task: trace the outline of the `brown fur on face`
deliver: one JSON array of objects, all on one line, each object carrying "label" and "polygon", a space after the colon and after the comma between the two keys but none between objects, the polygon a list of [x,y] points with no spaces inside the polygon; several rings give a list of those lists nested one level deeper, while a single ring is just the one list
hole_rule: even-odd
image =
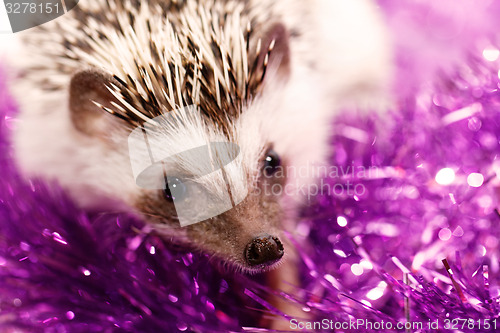
[{"label": "brown fur on face", "polygon": [[[271,186],[276,185],[284,187],[286,182],[285,174],[281,172],[280,177],[266,176],[259,174],[255,182],[255,178],[249,177],[249,192],[246,198],[232,209],[210,219],[184,227],[180,227],[173,202],[166,200],[162,190],[144,190],[143,194],[136,204],[148,221],[152,223],[159,232],[170,237],[174,240],[208,253],[243,271],[252,272],[258,272],[272,268],[275,264],[265,267],[252,267],[245,261],[245,250],[248,244],[255,238],[265,234],[277,237],[285,244],[282,233],[284,222],[291,215],[284,209],[286,198],[279,194],[272,193]],[[285,254],[289,250],[285,248]]]}]

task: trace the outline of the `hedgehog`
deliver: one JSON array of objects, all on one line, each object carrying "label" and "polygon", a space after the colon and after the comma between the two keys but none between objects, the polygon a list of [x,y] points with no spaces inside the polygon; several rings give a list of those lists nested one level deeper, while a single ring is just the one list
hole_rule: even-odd
[{"label": "hedgehog", "polygon": [[[209,254],[237,270],[253,273],[274,269],[286,260],[293,262],[294,251],[283,232],[294,234],[299,209],[306,203],[299,189],[316,181],[314,173],[300,174],[289,170],[325,164],[329,153],[328,139],[332,135],[331,120],[343,108],[376,109],[387,103],[391,68],[390,42],[377,6],[369,0],[338,1],[334,0],[168,0],[143,2],[135,0],[94,0],[79,2],[78,6],[65,15],[40,27],[20,33],[21,47],[10,59],[15,69],[14,93],[20,104],[19,122],[14,135],[14,155],[24,177],[54,180],[61,184],[79,206],[91,212],[129,212],[136,214],[167,241],[184,245]],[[137,129],[143,130],[153,123],[159,134],[149,148],[172,158],[162,164],[155,179],[161,187],[139,186],[132,166],[147,162],[148,151],[131,156],[130,135]],[[187,199],[187,208],[200,213],[208,209],[202,201],[191,200],[187,183],[202,189],[207,197],[220,197],[228,191],[238,199],[227,211],[181,227],[176,209]],[[223,172],[207,172],[199,178],[201,158],[180,153],[198,147],[209,147],[213,142],[234,144],[238,151],[221,163],[219,155],[204,158],[218,164]]]}]

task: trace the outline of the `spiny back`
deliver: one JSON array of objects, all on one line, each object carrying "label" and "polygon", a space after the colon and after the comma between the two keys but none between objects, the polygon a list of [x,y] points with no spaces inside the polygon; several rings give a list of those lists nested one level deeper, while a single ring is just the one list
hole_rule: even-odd
[{"label": "spiny back", "polygon": [[82,2],[68,14],[38,29],[37,33],[26,34],[35,54],[27,74],[35,80],[39,88],[46,90],[66,89],[72,74],[79,70],[92,67],[102,70],[115,78],[107,85],[117,101],[105,110],[120,117],[133,127],[168,111],[190,105],[198,106],[203,114],[216,123],[223,125],[228,117],[237,117],[243,106],[259,92],[265,75],[269,57],[275,42],[263,43],[264,32],[273,22],[270,8],[261,1],[217,0],[180,0],[143,2],[134,0],[94,0]]}]

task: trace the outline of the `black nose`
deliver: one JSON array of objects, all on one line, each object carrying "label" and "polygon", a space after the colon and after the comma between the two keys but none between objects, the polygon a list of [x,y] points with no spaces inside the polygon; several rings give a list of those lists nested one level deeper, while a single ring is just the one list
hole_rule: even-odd
[{"label": "black nose", "polygon": [[250,266],[263,265],[270,265],[276,262],[283,256],[284,252],[283,244],[281,242],[277,237],[265,234],[255,238],[246,246],[245,253],[245,257],[247,262]]}]

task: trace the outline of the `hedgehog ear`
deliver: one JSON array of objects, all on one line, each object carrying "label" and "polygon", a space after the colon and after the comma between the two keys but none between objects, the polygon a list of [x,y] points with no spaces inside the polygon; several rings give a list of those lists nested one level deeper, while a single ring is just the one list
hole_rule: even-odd
[{"label": "hedgehog ear", "polygon": [[85,69],[74,74],[71,80],[69,92],[69,105],[71,121],[76,129],[85,134],[91,136],[100,136],[104,137],[109,133],[111,129],[116,128],[116,122],[121,121],[120,119],[104,111],[103,108],[94,103],[98,103],[104,107],[111,109],[112,105],[111,102],[117,102],[116,99],[107,87],[112,83],[118,86],[120,85],[112,76],[98,69]]},{"label": "hedgehog ear", "polygon": [[269,56],[267,67],[277,72],[278,76],[284,77],[288,77],[290,70],[290,60],[289,37],[288,31],[284,25],[280,23],[275,23],[270,27],[262,40],[263,44],[262,45],[261,54],[259,55],[264,65],[266,56]]}]

